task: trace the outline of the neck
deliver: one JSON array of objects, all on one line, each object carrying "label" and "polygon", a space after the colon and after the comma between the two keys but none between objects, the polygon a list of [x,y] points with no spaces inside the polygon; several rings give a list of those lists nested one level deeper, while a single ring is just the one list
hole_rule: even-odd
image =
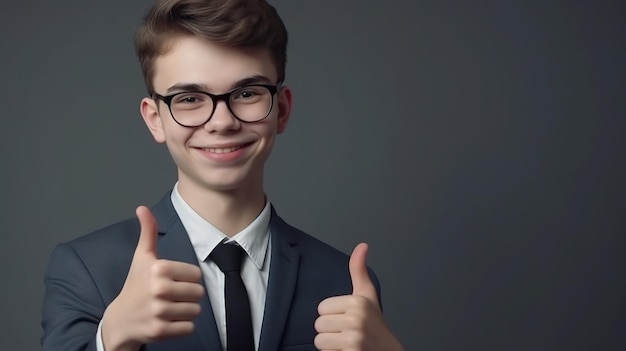
[{"label": "neck", "polygon": [[263,209],[265,205],[265,196],[262,186],[262,181],[258,184],[233,190],[217,190],[198,187],[192,184],[180,180],[178,186],[178,190],[182,198],[189,204],[191,208],[212,225],[231,238],[246,227],[256,219]]}]

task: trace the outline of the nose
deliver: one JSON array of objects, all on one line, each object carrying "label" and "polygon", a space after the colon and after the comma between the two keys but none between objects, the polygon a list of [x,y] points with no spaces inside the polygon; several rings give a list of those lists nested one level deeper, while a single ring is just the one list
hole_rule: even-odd
[{"label": "nose", "polygon": [[208,133],[224,134],[231,133],[240,129],[241,123],[232,113],[228,107],[225,101],[218,101],[215,107],[214,113],[210,119],[204,124],[204,128]]}]

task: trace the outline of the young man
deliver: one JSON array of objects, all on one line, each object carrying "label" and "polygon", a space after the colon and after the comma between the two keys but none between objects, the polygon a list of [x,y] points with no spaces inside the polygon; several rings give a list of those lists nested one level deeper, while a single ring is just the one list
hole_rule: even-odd
[{"label": "young man", "polygon": [[[178,169],[178,183],[154,208],[138,207],[135,219],[126,220],[57,247],[51,256],[45,279],[46,288],[43,307],[43,350],[205,350],[403,350],[386,326],[379,307],[379,287],[375,277],[365,266],[367,246],[360,243],[349,257],[285,223],[275,212],[263,192],[263,169],[277,134],[284,132],[291,112],[292,93],[284,84],[287,33],[275,10],[263,0],[161,0],[154,5],[136,36],[136,47],[150,96],[140,102],[141,115],[155,140],[167,146]],[[225,269],[220,257],[224,251],[235,252],[230,260],[241,267]]]}]

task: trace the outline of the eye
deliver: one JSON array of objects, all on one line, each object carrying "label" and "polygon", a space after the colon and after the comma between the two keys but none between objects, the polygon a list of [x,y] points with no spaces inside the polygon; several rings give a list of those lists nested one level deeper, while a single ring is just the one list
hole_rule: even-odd
[{"label": "eye", "polygon": [[194,96],[188,96],[184,98],[179,102],[192,103],[193,103],[197,101],[197,98]]},{"label": "eye", "polygon": [[264,87],[260,86],[245,86],[233,91],[231,97],[231,101],[241,103],[254,103],[260,100],[263,96],[267,95],[267,91]]},{"label": "eye", "polygon": [[203,96],[199,94],[185,93],[186,94],[181,94],[174,97],[175,98],[171,101],[175,104],[198,104],[203,102],[204,100]]},{"label": "eye", "polygon": [[237,93],[235,97],[236,98],[245,99],[252,98],[257,95],[259,95],[254,90],[250,89],[248,90],[242,90],[238,92]]}]

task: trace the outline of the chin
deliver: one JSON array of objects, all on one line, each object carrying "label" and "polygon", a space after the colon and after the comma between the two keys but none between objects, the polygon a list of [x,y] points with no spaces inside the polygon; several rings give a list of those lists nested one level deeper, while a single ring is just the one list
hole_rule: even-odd
[{"label": "chin", "polygon": [[243,188],[240,184],[226,183],[213,183],[209,184],[206,184],[205,187],[207,189],[214,192],[234,192],[238,190]]},{"label": "chin", "polygon": [[204,187],[212,191],[231,192],[239,190],[250,189],[254,186],[254,182],[253,182],[245,177],[237,176],[226,176],[221,178],[212,177],[212,179],[205,179],[203,183]]},{"label": "chin", "polygon": [[179,180],[190,184],[190,186],[200,191],[219,192],[231,192],[240,191],[247,192],[256,191],[258,187],[262,188],[263,184],[263,171],[255,167],[247,167],[222,168],[197,169],[192,172],[179,172]]}]

